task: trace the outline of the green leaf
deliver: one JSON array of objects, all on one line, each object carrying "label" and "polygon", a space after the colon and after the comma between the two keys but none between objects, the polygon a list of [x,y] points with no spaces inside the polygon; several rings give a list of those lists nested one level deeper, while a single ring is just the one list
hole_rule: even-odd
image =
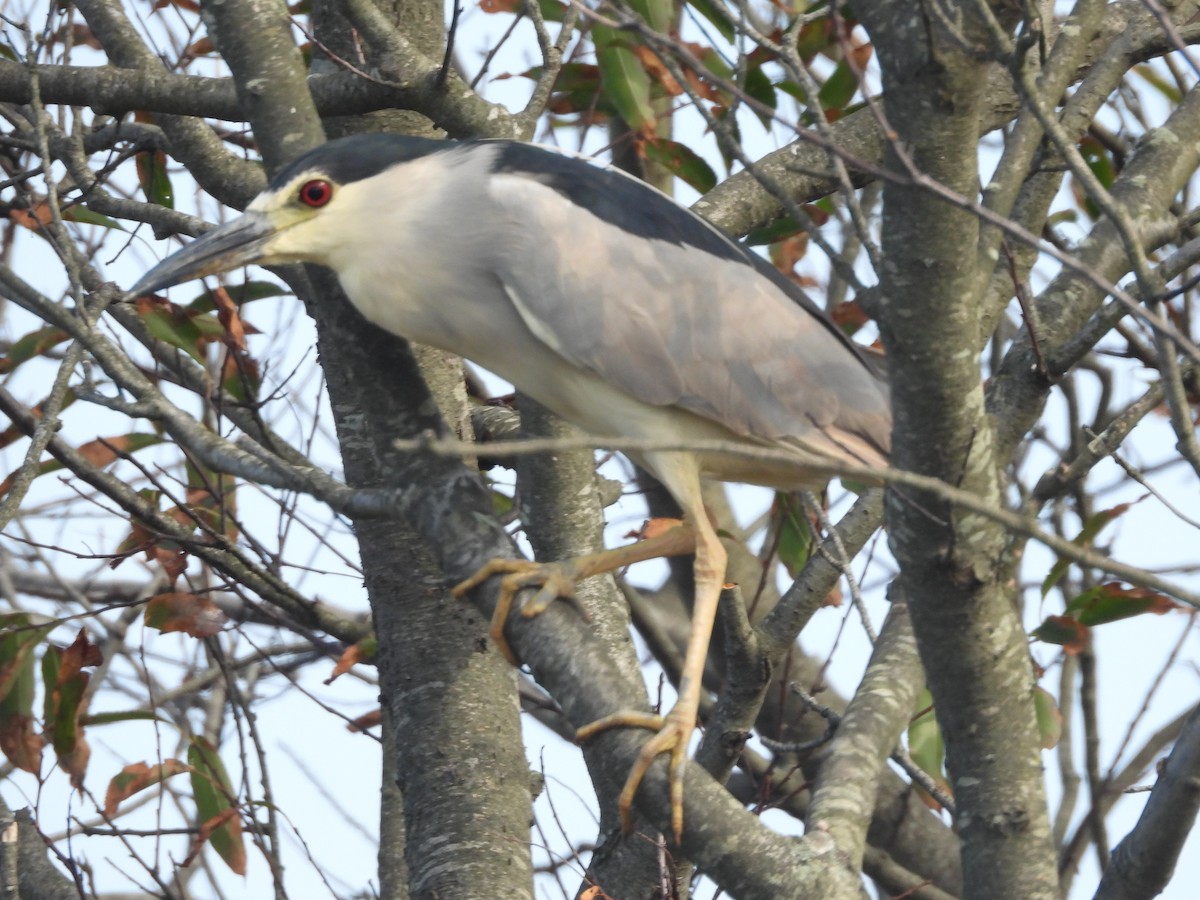
[{"label": "green leaf", "polygon": [[191,767],[191,781],[201,832],[201,840],[206,837],[221,858],[235,874],[244,875],[246,871],[246,851],[242,835],[241,817],[231,799],[235,796],[227,772],[216,748],[202,737],[194,737],[188,751],[188,761]]},{"label": "green leaf", "polygon": [[1034,703],[1041,745],[1045,749],[1051,749],[1056,746],[1061,738],[1063,723],[1063,716],[1053,696],[1040,687],[1035,687],[1034,694]]},{"label": "green leaf", "polygon": [[[593,116],[599,114],[608,117],[616,114],[616,109],[602,92],[602,78],[599,66],[586,63],[564,63],[554,83],[552,95],[548,107],[550,113],[557,116],[585,113]],[[545,68],[537,65],[519,74],[537,82],[542,76]]]},{"label": "green leaf", "polygon": [[1065,224],[1073,224],[1079,221],[1079,216],[1076,210],[1072,209],[1066,209],[1053,213],[1046,218],[1046,228],[1053,228]]},{"label": "green leaf", "polygon": [[858,90],[859,85],[857,77],[847,61],[839,62],[834,72],[821,87],[818,93],[818,99],[822,108],[830,119],[836,119],[848,105]]},{"label": "green leaf", "polygon": [[940,774],[942,762],[944,758],[944,745],[932,706],[933,702],[931,692],[924,687],[916,699],[916,713],[908,725],[909,756],[929,775]]},{"label": "green leaf", "polygon": [[733,41],[736,31],[736,26],[734,22],[726,13],[723,7],[709,0],[688,0],[688,4],[714,27],[728,43]]},{"label": "green leaf", "polygon": [[[1115,181],[1117,174],[1116,167],[1108,150],[1097,139],[1086,134],[1080,141],[1078,146],[1081,154],[1091,171],[1104,188],[1110,189]],[[1103,216],[1102,211],[1092,198],[1086,195],[1081,184],[1073,179],[1071,187],[1077,202],[1082,206],[1089,217],[1095,221]]]},{"label": "green leaf", "polygon": [[137,152],[135,160],[139,181],[144,194],[149,202],[172,209],[174,208],[173,188],[167,173],[166,155],[160,151]]},{"label": "green leaf", "polygon": [[[228,286],[224,289],[234,303],[239,306],[257,300],[286,295],[291,293],[276,283],[257,281],[247,281],[238,286]],[[217,307],[212,291],[205,291],[184,308],[191,316],[216,311]]]},{"label": "green leaf", "polygon": [[182,314],[178,307],[167,308],[157,307],[139,310],[139,314],[150,333],[156,338],[187,353],[199,362],[204,363],[204,357],[200,342],[202,334],[193,317]]},{"label": "green leaf", "polygon": [[[949,794],[950,788],[945,776],[943,767],[945,755],[944,741],[932,705],[932,694],[925,687],[918,696],[915,709],[917,713],[910,722],[908,730],[908,753],[914,763]],[[921,795],[931,805],[936,803],[926,792],[918,788]]]},{"label": "green leaf", "polygon": [[1108,151],[1100,142],[1090,135],[1086,135],[1079,141],[1079,149],[1088,166],[1103,186],[1107,189],[1112,187],[1116,178],[1116,168]]},{"label": "green leaf", "polygon": [[189,317],[196,330],[201,337],[213,339],[213,338],[220,339],[227,333],[225,326],[221,323],[217,317],[210,315],[193,315]]},{"label": "green leaf", "polygon": [[240,403],[249,405],[257,400],[262,383],[261,374],[253,360],[246,356],[238,356],[230,352],[226,357],[222,387],[227,394]]},{"label": "green leaf", "polygon": [[1069,654],[1076,654],[1087,648],[1090,642],[1090,630],[1076,619],[1068,616],[1049,616],[1030,634],[1033,638],[1047,643],[1061,646]]},{"label": "green leaf", "polygon": [[[27,666],[31,664],[33,649],[44,640],[57,623],[53,621],[36,623],[34,617],[26,613],[0,614],[0,699],[6,700],[18,681],[24,677]],[[17,699],[18,708],[25,708],[24,696]],[[29,697],[30,711],[32,708],[32,693]]]},{"label": "green leaf", "polygon": [[771,511],[771,517],[777,525],[778,540],[777,551],[779,559],[793,578],[803,569],[810,557],[813,549],[812,530],[801,502],[793,495],[778,493]]},{"label": "green leaf", "polygon": [[[774,84],[764,72],[760,65],[747,70],[742,85],[744,92],[759,103],[773,110],[777,108],[777,98]],[[770,127],[771,118],[769,114],[755,110],[756,114],[766,127]]]},{"label": "green leaf", "polygon": [[544,21],[562,23],[568,5],[554,0],[539,0],[539,4]]},{"label": "green leaf", "polygon": [[129,710],[83,715],[80,720],[81,724],[88,726],[112,724],[134,721],[157,721],[166,723],[168,721],[150,711],[142,710]]},{"label": "green leaf", "polygon": [[818,54],[827,52],[836,45],[835,28],[833,22],[828,18],[821,18],[802,27],[797,40],[796,49],[800,57],[806,64],[811,62]]},{"label": "green leaf", "polygon": [[373,632],[357,642],[357,645],[361,650],[364,660],[371,660],[375,658],[379,649],[379,645],[377,636]]},{"label": "green leaf", "polygon": [[36,688],[36,679],[34,649],[54,626],[53,622],[35,625],[33,617],[24,613],[0,615],[0,747],[12,765],[36,775],[40,773],[43,739],[34,729],[33,707]]},{"label": "green leaf", "polygon": [[44,686],[48,699],[46,722],[55,749],[60,755],[70,753],[74,747],[80,735],[80,706],[90,677],[68,661],[68,651],[51,645],[43,657],[43,670]]},{"label": "green leaf", "polygon": [[1176,609],[1178,605],[1165,596],[1141,587],[1128,587],[1116,582],[1109,582],[1092,588],[1078,595],[1068,603],[1067,612],[1074,615],[1084,625],[1092,627],[1148,613],[1162,615],[1171,610]]},{"label": "green leaf", "polygon": [[641,144],[646,157],[664,168],[702,194],[706,193],[717,185],[717,177],[707,162],[684,144],[666,139],[648,139]]},{"label": "green leaf", "polygon": [[226,621],[224,613],[209,598],[188,592],[167,592],[156,595],[147,602],[143,617],[145,624],[163,633],[180,632],[199,638],[210,637],[220,632]]},{"label": "green leaf", "polygon": [[63,220],[123,231],[127,230],[116,220],[93,211],[84,206],[78,205],[72,205],[63,209],[62,216]]},{"label": "green leaf", "polygon": [[803,233],[805,229],[789,216],[783,216],[766,226],[753,230],[746,235],[745,242],[748,246],[760,246],[774,244],[787,238]]},{"label": "green leaf", "polygon": [[69,334],[51,326],[30,332],[12,343],[7,354],[0,359],[0,374],[9,374],[23,363],[37,356],[43,355],[53,348],[69,339]]},{"label": "green leaf", "polygon": [[732,80],[735,76],[735,72],[721,55],[711,48],[704,48],[700,54],[700,59],[706,69],[719,79],[726,80]]},{"label": "green leaf", "polygon": [[655,31],[661,34],[667,34],[671,27],[671,23],[674,12],[674,0],[628,0],[628,6],[636,13]]},{"label": "green leaf", "polygon": [[493,514],[498,518],[503,519],[511,513],[514,507],[514,502],[512,497],[493,488],[490,493],[492,498]]},{"label": "green leaf", "polygon": [[1183,98],[1182,92],[1177,84],[1165,78],[1152,65],[1140,65],[1134,67],[1133,71],[1141,77],[1170,101],[1176,105],[1182,102]]},{"label": "green leaf", "polygon": [[177,774],[189,771],[189,767],[179,760],[168,759],[163,762],[152,766],[140,762],[126,766],[110,782],[106,792],[104,811],[105,815],[110,818],[116,815],[120,802]]},{"label": "green leaf", "polygon": [[60,647],[48,647],[42,658],[41,671],[44,689],[43,704],[43,719],[48,729],[55,717],[55,709],[54,688],[57,683],[62,652]]},{"label": "green leaf", "polygon": [[[1123,515],[1137,502],[1141,502],[1144,496],[1137,501],[1121,504],[1094,514],[1084,525],[1078,535],[1071,540],[1073,544],[1080,547],[1090,546],[1101,531],[1111,522]],[[1042,584],[1041,594],[1043,599],[1061,579],[1070,565],[1070,561],[1060,557],[1051,569]]]},{"label": "green leaf", "polygon": [[632,48],[631,38],[624,33],[601,25],[594,25],[592,31],[596,54],[605,94],[622,118],[636,131],[651,133],[655,123],[655,116],[651,101],[651,80]]},{"label": "green leaf", "polygon": [[784,80],[775,84],[775,89],[784,93],[790,96],[801,104],[806,106],[810,104],[811,100],[809,95],[802,86],[797,83],[792,81]]},{"label": "green leaf", "polygon": [[0,671],[3,683],[0,687],[0,717],[18,713],[32,714],[35,690],[33,649],[38,640],[28,638],[28,634],[0,636]]},{"label": "green leaf", "polygon": [[44,686],[44,727],[56,754],[60,768],[69,775],[73,787],[81,789],[90,754],[81,719],[86,709],[86,699],[90,676],[82,669],[98,665],[103,661],[98,647],[90,643],[86,631],[81,629],[75,641],[65,649],[50,645],[42,657],[42,671]]},{"label": "green leaf", "polygon": [[[730,116],[728,107],[718,106],[713,108],[712,112],[715,117],[723,122],[729,137],[735,146],[742,144],[742,136],[739,122],[737,116]],[[727,171],[731,170],[735,161],[732,155],[726,151],[724,142],[719,142],[723,161]]]}]

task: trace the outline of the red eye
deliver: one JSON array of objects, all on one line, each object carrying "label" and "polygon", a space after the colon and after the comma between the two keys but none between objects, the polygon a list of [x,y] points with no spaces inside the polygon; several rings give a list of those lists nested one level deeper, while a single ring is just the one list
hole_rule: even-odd
[{"label": "red eye", "polygon": [[333,195],[333,187],[327,180],[315,179],[305,183],[300,187],[298,196],[301,203],[312,208],[320,208],[327,204]]}]

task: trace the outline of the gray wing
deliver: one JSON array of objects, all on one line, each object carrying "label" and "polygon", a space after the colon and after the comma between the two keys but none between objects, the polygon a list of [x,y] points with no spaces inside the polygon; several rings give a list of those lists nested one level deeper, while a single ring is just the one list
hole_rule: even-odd
[{"label": "gray wing", "polygon": [[828,444],[840,431],[886,455],[892,424],[886,386],[818,317],[819,313],[805,309],[747,261],[715,254],[695,245],[634,235],[601,218],[585,214],[544,185],[518,174],[494,176],[491,192],[500,216],[508,219],[507,238],[495,250],[493,265],[526,324],[540,339],[573,364],[590,371],[644,403],[660,406],[679,406],[743,436],[769,441]]}]

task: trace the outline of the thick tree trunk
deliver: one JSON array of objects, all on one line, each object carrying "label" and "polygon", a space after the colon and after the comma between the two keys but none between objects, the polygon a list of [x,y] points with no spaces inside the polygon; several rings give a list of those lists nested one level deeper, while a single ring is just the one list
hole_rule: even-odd
[{"label": "thick tree trunk", "polygon": [[[985,415],[980,360],[974,351],[980,314],[972,300],[976,276],[977,215],[953,206],[918,181],[922,175],[966,198],[979,197],[977,141],[984,109],[986,69],[978,48],[987,44],[983,26],[965,9],[953,26],[907,3],[862,7],[863,20],[875,41],[884,75],[884,112],[896,136],[887,149],[886,166],[899,177],[884,186],[880,326],[889,357],[895,419],[892,464],[935,477],[1001,503],[992,425]],[[1007,577],[1005,532],[996,524],[963,512],[935,497],[892,490],[889,495],[889,539],[901,568],[901,582],[947,748],[947,765],[956,798],[966,897],[1057,898],[1058,892],[1032,695],[1034,680],[1023,629],[1016,612],[1015,582]]]},{"label": "thick tree trunk", "polygon": [[[453,601],[438,559],[405,521],[366,519],[355,523],[380,648],[378,656],[382,697],[396,731],[393,743],[404,808],[404,843],[409,897],[494,896],[531,897],[532,873],[529,852],[530,781],[521,740],[515,673],[483,639],[487,625],[473,607]],[[368,324],[344,301],[333,277],[316,272],[304,296],[318,325],[318,342],[348,482],[359,489],[398,486],[418,476],[391,444],[416,417],[428,428],[444,430],[407,345]],[[280,7],[269,0],[219,5],[211,8],[215,37],[240,86],[256,84],[255,91],[242,90],[267,167],[273,169],[324,138],[304,85],[305,74]],[[446,386],[437,399],[456,421],[465,419],[465,396],[453,388],[455,363],[428,353],[436,382]],[[412,4],[404,11],[427,25],[433,4]],[[395,872],[379,875],[393,896],[404,896]],[[393,846],[380,852],[383,865],[397,857]],[[402,832],[390,821],[380,831],[396,837]],[[469,852],[482,845],[494,848],[488,853]]]}]

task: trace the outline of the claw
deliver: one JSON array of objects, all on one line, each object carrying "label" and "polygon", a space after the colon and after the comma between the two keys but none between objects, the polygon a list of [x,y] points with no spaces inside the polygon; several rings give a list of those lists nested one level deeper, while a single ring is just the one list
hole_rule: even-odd
[{"label": "claw", "polygon": [[632,808],[634,799],[643,779],[656,757],[664,753],[670,753],[668,774],[672,832],[677,845],[681,842],[683,825],[683,775],[688,755],[688,745],[695,726],[695,713],[681,708],[681,704],[676,704],[666,717],[640,712],[625,712],[607,716],[577,730],[576,737],[578,741],[587,740],[602,731],[615,727],[636,727],[657,731],[640,750],[618,799],[618,807],[624,833],[630,833],[633,828]]},{"label": "claw", "polygon": [[[676,843],[681,842],[683,819],[683,778],[689,740],[695,726],[700,700],[700,682],[724,572],[725,557],[718,538],[707,520],[649,522],[637,543],[556,563],[538,564],[522,560],[496,559],[451,590],[459,598],[494,575],[504,575],[488,634],[498,649],[514,666],[521,665],[503,632],[519,590],[537,586],[539,592],[521,609],[524,617],[538,616],[559,596],[573,603],[585,619],[589,618],[576,599],[574,585],[587,577],[620,568],[649,558],[697,553],[695,619],[680,683],[680,699],[666,717],[641,713],[625,713],[608,716],[578,730],[577,740],[584,740],[611,727],[638,727],[657,731],[640,752],[619,797],[618,806],[624,831],[632,831],[632,803],[643,778],[657,756],[669,752],[669,788],[672,830]],[[695,507],[704,513],[697,495]]]},{"label": "claw", "polygon": [[505,636],[504,630],[519,592],[527,588],[538,587],[538,593],[520,609],[524,618],[531,618],[541,614],[555,599],[566,599],[587,622],[591,618],[575,596],[575,584],[578,577],[570,561],[544,564],[515,559],[492,559],[475,573],[452,588],[451,593],[456,599],[461,599],[471,590],[497,574],[503,576],[489,628],[489,637],[498,650],[513,666],[519,667],[521,662]]},{"label": "claw", "polygon": [[488,634],[499,650],[514,667],[522,665],[504,635],[504,629],[518,593],[525,588],[539,587],[535,596],[522,607],[522,616],[531,618],[541,614],[558,598],[566,599],[587,622],[591,618],[578,600],[575,593],[575,584],[590,576],[618,569],[638,561],[666,555],[677,555],[694,550],[695,537],[692,530],[671,519],[657,529],[652,536],[626,546],[552,563],[535,563],[524,560],[503,558],[491,560],[471,576],[454,587],[451,592],[456,599],[461,597],[493,576],[504,575]]}]

